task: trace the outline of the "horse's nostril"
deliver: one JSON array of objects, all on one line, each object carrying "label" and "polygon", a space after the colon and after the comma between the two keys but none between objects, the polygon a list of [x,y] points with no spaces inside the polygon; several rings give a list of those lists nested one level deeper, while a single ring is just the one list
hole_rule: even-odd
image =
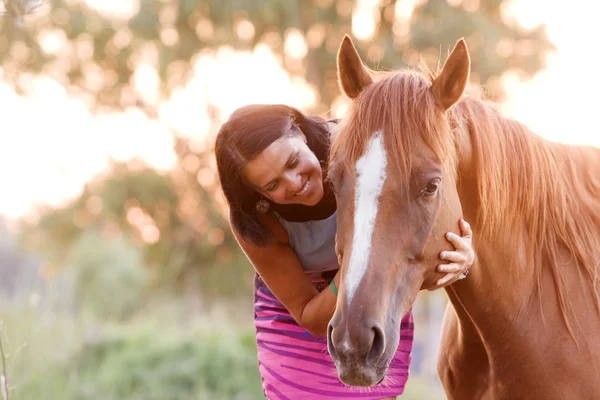
[{"label": "horse's nostril", "polygon": [[328,348],[330,355],[334,358],[336,357],[336,353],[335,348],[333,344],[332,338],[333,332],[333,327],[331,323],[329,323],[327,331],[327,338]]},{"label": "horse's nostril", "polygon": [[373,335],[372,344],[368,354],[368,360],[372,362],[377,362],[382,356],[385,350],[385,338],[383,330],[379,324],[375,324],[371,329]]}]

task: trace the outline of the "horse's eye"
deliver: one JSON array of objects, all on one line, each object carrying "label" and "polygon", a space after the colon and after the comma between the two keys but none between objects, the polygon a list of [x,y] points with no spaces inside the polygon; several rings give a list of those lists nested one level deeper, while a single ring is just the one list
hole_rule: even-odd
[{"label": "horse's eye", "polygon": [[430,180],[425,187],[421,190],[421,194],[425,196],[432,196],[436,193],[438,189],[440,184],[440,180],[439,178],[435,178],[435,179]]}]

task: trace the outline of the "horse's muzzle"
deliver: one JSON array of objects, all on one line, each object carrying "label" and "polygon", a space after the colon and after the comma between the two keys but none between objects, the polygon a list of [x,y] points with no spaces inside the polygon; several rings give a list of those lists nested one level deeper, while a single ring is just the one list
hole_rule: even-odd
[{"label": "horse's muzzle", "polygon": [[384,329],[378,324],[367,321],[358,325],[353,324],[354,329],[350,330],[344,324],[336,323],[341,319],[334,316],[328,327],[327,335],[329,352],[336,366],[340,380],[350,386],[374,386],[383,381],[389,360],[386,356],[386,343]]}]

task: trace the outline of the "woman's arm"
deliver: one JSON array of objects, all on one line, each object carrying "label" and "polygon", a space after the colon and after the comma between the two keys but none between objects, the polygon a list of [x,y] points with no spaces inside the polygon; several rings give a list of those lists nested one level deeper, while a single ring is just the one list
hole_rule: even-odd
[{"label": "woman's arm", "polygon": [[[267,286],[282,304],[286,307],[297,323],[314,336],[322,336],[326,334],[327,326],[335,310],[336,302],[336,296],[330,287],[325,288],[322,292],[318,291],[306,275],[297,256],[289,245],[287,233],[283,227],[273,218],[265,217],[263,221],[274,232],[275,244],[262,248],[245,241],[233,228],[232,230],[240,246],[252,264]],[[337,288],[339,286],[339,272],[334,279]]]},{"label": "woman's arm", "polygon": [[[289,245],[287,232],[274,218],[266,217],[262,220],[273,232],[275,239],[275,244],[265,247],[258,247],[244,240],[234,228],[231,228],[240,246],[269,289],[286,308],[298,324],[314,336],[322,336],[326,334],[327,326],[335,310],[337,299],[330,286],[319,292],[305,274],[298,258]],[[455,251],[443,252],[439,257],[452,263],[438,266],[439,272],[447,272],[446,276],[440,279],[432,290],[445,286],[459,279],[459,275],[470,267],[473,263],[475,258],[471,243],[472,233],[470,227],[466,222],[461,220],[461,237],[454,234],[449,234],[448,239],[455,247]],[[339,270],[334,277],[335,286],[339,289]]]}]

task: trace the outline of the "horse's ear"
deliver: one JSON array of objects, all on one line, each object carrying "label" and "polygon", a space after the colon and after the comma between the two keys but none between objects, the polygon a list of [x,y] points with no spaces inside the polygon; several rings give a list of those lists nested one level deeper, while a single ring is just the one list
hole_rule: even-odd
[{"label": "horse's ear", "polygon": [[373,82],[372,77],[363,63],[349,36],[345,35],[340,46],[337,56],[337,66],[338,78],[341,88],[350,99],[355,99],[364,88]]},{"label": "horse's ear", "polygon": [[459,100],[463,93],[469,80],[470,70],[470,58],[465,41],[461,38],[457,43],[445,63],[440,74],[434,80],[431,88],[441,107],[446,110]]}]

